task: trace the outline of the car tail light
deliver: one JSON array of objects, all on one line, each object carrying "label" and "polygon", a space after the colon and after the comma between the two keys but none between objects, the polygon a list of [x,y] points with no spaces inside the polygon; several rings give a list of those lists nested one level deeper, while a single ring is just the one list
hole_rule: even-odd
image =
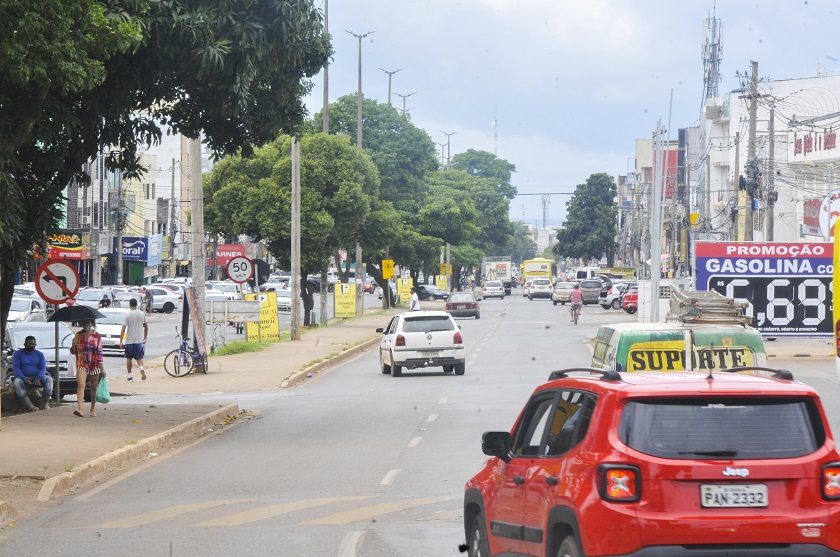
[{"label": "car tail light", "polygon": [[456,331],[454,335],[453,340],[454,344],[463,344],[463,340],[460,331]]},{"label": "car tail light", "polygon": [[406,345],[405,338],[402,334],[396,336],[395,346],[404,346]]},{"label": "car tail light", "polygon": [[639,500],[641,495],[641,478],[640,471],[636,466],[606,464],[602,464],[598,466],[597,485],[600,496],[605,500],[616,502],[634,502]]},{"label": "car tail light", "polygon": [[840,499],[840,463],[835,462],[830,464],[824,465],[822,469],[822,474],[823,496],[827,499]]}]

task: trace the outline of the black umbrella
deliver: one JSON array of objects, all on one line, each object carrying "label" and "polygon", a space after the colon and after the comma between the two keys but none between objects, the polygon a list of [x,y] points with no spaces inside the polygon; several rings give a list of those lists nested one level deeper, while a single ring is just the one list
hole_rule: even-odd
[{"label": "black umbrella", "polygon": [[50,316],[49,321],[51,322],[55,321],[74,322],[89,320],[102,319],[108,317],[96,309],[88,306],[80,305],[75,305],[71,306],[66,306],[59,309]]}]

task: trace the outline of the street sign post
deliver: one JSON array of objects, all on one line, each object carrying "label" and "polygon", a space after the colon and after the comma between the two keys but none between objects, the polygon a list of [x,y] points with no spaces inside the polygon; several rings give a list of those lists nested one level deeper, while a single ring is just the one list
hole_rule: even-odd
[{"label": "street sign post", "polygon": [[[77,269],[73,264],[60,260],[49,260],[37,268],[34,281],[36,292],[46,301],[55,305],[54,310],[58,310],[58,304],[64,303],[75,296],[80,286],[80,279]],[[56,402],[60,404],[62,395],[60,381],[59,321],[55,321],[54,354],[55,375],[54,390]]]},{"label": "street sign post", "polygon": [[244,283],[252,278],[254,271],[254,264],[250,259],[244,256],[237,256],[230,259],[227,266],[227,272],[228,276],[233,282]]},{"label": "street sign post", "polygon": [[79,290],[80,280],[78,272],[73,264],[60,260],[48,260],[37,269],[35,276],[35,288],[38,293],[45,301],[55,304],[65,303],[68,299],[73,298]]}]

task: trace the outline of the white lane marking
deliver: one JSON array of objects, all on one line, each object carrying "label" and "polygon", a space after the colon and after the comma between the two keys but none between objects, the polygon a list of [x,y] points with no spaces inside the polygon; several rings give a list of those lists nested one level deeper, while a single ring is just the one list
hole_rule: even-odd
[{"label": "white lane marking", "polygon": [[356,557],[357,553],[357,549],[364,535],[364,531],[358,530],[354,530],[347,533],[342,540],[339,548],[338,557]]},{"label": "white lane marking", "polygon": [[447,397],[441,397],[439,401],[439,404],[446,404],[447,402]]},{"label": "white lane marking", "polygon": [[422,440],[422,436],[414,436],[410,441],[407,446],[409,448],[413,448],[419,445]]},{"label": "white lane marking", "polygon": [[380,483],[380,485],[386,486],[391,484],[395,478],[401,470],[399,469],[390,469],[386,474]]},{"label": "white lane marking", "polygon": [[429,416],[426,420],[427,423],[431,423],[436,421],[439,416],[438,414],[434,413],[432,414],[429,415]]}]

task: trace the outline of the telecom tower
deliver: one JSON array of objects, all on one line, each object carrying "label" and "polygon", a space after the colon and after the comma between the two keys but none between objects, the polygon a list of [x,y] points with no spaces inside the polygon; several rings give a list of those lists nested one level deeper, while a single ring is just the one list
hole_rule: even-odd
[{"label": "telecom tower", "polygon": [[722,28],[722,21],[716,18],[713,9],[712,15],[705,20],[706,34],[705,43],[702,50],[702,58],[704,69],[704,98],[709,99],[714,98],[719,96],[718,86],[720,81],[720,67],[722,47],[720,43]]}]

